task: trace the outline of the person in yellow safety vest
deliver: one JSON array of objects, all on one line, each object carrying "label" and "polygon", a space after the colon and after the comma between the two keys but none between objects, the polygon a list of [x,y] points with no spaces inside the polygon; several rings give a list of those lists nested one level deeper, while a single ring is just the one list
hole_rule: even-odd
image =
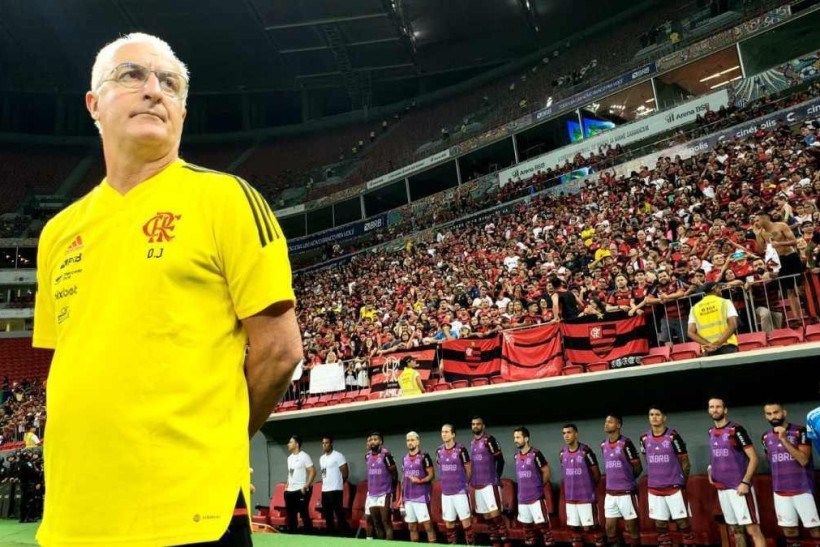
[{"label": "person in yellow safety vest", "polygon": [[420,374],[416,369],[419,365],[413,356],[406,356],[401,359],[400,364],[403,369],[399,376],[398,381],[401,391],[401,396],[414,396],[424,393],[424,388]]},{"label": "person in yellow safety vest", "polygon": [[728,354],[738,352],[738,342],[736,334],[738,317],[737,311],[730,300],[718,296],[718,284],[714,282],[708,282],[703,285],[704,298],[691,308],[688,323],[688,338],[701,344],[703,354],[707,356]]}]

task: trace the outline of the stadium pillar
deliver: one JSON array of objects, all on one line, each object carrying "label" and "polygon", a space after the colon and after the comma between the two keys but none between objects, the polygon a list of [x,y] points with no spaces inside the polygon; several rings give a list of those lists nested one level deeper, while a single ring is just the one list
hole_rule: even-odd
[{"label": "stadium pillar", "polygon": [[740,42],[735,42],[741,72],[742,77],[745,78],[747,77],[742,53],[740,46]]},{"label": "stadium pillar", "polygon": [[654,77],[650,79],[653,94],[655,111],[659,111],[661,108],[661,104],[660,104],[656,86],[656,80]]},{"label": "stadium pillar", "polygon": [[513,147],[514,154],[515,164],[519,163],[521,160],[520,161],[517,145],[517,141],[515,137],[515,134],[511,135],[511,136]]},{"label": "stadium pillar", "polygon": [[409,181],[409,177],[405,177],[404,181],[405,183],[406,195],[407,199],[407,203],[410,204],[412,200],[411,199],[410,186]]},{"label": "stadium pillar", "polygon": [[[460,164],[458,160],[458,158],[457,157],[454,161],[455,163],[457,179],[457,184],[460,185],[462,184],[462,177],[460,169]],[[517,160],[516,158],[516,162],[517,164]]]}]

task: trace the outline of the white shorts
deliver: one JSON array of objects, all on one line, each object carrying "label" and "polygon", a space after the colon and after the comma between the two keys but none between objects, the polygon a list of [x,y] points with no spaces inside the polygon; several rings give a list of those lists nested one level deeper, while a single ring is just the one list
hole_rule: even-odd
[{"label": "white shorts", "polygon": [[479,489],[474,489],[475,499],[475,509],[476,513],[482,515],[499,510],[500,493],[498,487],[493,485],[489,485]]},{"label": "white shorts", "polygon": [[755,492],[754,488],[750,488],[750,492],[745,496],[741,496],[733,489],[726,489],[718,490],[718,498],[725,523],[731,525],[738,525],[759,524],[759,515]]},{"label": "white shorts", "polygon": [[805,528],[813,528],[820,525],[820,520],[814,498],[811,493],[806,493],[793,496],[784,496],[774,493],[774,504],[778,520],[778,526],[785,527],[798,527],[798,517]]},{"label": "white shorts", "polygon": [[637,509],[637,497],[633,494],[618,495],[606,494],[605,499],[604,508],[605,518],[622,518],[625,520],[632,520],[638,518]]},{"label": "white shorts", "polygon": [[545,505],[545,501],[542,499],[529,504],[518,504],[518,513],[517,520],[522,523],[527,524],[541,524],[547,521],[546,516],[547,513]]},{"label": "white shorts", "polygon": [[406,501],[404,503],[405,513],[404,520],[408,523],[424,523],[430,520],[428,504],[423,502]]},{"label": "white shorts", "polygon": [[566,503],[565,506],[566,512],[567,526],[595,526],[596,522],[594,508],[592,503]]},{"label": "white shorts", "polygon": [[679,490],[671,495],[656,495],[648,492],[648,505],[649,517],[654,520],[662,521],[677,520],[686,518],[691,516],[688,504],[683,494],[683,490]]},{"label": "white shorts", "polygon": [[471,517],[471,511],[469,501],[467,494],[462,494],[448,495],[442,494],[442,517],[445,522],[454,522],[457,520],[465,520]]},{"label": "white shorts", "polygon": [[383,495],[379,496],[372,496],[368,494],[366,498],[365,505],[365,515],[370,515],[370,508],[374,506],[379,507],[387,507],[389,502],[388,499],[390,495],[388,494]]}]

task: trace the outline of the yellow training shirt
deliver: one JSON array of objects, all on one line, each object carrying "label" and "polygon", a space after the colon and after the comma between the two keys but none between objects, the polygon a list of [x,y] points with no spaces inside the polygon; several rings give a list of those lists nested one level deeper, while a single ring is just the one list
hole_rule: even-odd
[{"label": "yellow training shirt", "polygon": [[398,378],[398,382],[400,387],[402,396],[413,396],[422,394],[422,392],[418,386],[417,380],[420,376],[420,373],[416,370],[407,366],[400,374]]},{"label": "yellow training shirt", "polygon": [[44,450],[46,490],[44,519],[36,538],[45,546],[162,546],[218,540],[228,527],[240,488],[248,501],[249,485],[248,395],[243,366],[247,337],[239,322],[274,303],[294,300],[286,241],[268,205],[246,182],[229,175],[211,172],[179,160],[122,196],[105,181],[52,219],[43,230],[38,251],[38,291],[35,305],[34,346],[56,348],[47,383],[48,443]]}]

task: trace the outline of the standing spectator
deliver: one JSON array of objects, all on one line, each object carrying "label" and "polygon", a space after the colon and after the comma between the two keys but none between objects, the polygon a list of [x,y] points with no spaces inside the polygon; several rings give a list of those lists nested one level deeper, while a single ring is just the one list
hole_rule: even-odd
[{"label": "standing spectator", "polygon": [[312,460],[308,454],[301,450],[303,440],[297,435],[292,435],[287,445],[290,453],[287,459],[288,475],[286,489],[284,493],[289,533],[293,534],[297,533],[297,515],[301,517],[305,533],[312,533],[312,522],[309,515],[309,505],[312,483],[316,476],[316,472]]},{"label": "standing spectator", "polygon": [[401,391],[401,396],[414,396],[424,394],[424,386],[420,374],[417,369],[418,363],[415,357],[408,355],[401,359],[400,364],[403,370],[399,375],[398,381]]},{"label": "standing spectator", "polygon": [[746,545],[745,532],[751,536],[755,547],[764,547],[767,543],[760,529],[755,490],[751,482],[757,469],[759,461],[750,437],[744,427],[728,420],[728,408],[722,398],[711,398],[708,403],[708,412],[714,424],[709,430],[709,443],[711,447],[711,459],[707,471],[710,483],[717,489],[720,506],[726,523],[731,526],[736,540],[736,545]]},{"label": "standing spectator", "polygon": [[322,490],[321,499],[322,513],[326,523],[328,535],[337,535],[336,522],[338,520],[339,530],[344,536],[349,534],[349,526],[343,505],[344,490],[349,473],[349,469],[344,455],[334,449],[332,436],[324,436],[321,440],[323,454],[320,457],[320,465],[322,481]]}]

